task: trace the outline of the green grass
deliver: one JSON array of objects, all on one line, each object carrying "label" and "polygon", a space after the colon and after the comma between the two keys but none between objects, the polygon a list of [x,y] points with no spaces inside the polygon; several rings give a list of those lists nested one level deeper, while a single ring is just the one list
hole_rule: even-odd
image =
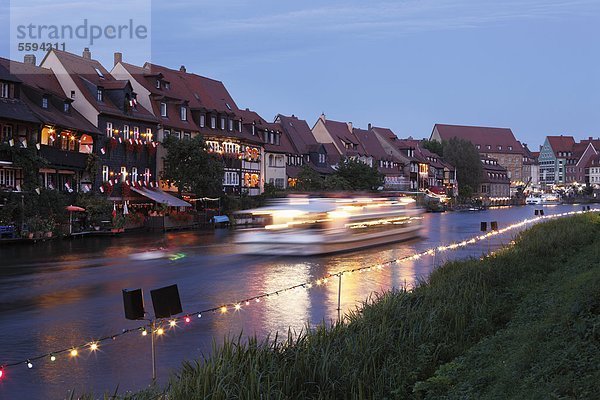
[{"label": "green grass", "polygon": [[[541,398],[592,398],[600,392],[600,354],[599,350],[600,320],[600,217],[589,214],[537,225],[517,237],[515,245],[488,259],[451,262],[434,271],[428,280],[410,292],[401,290],[381,294],[349,314],[344,322],[328,328],[321,326],[298,335],[261,341],[236,339],[214,347],[212,355],[203,360],[185,364],[172,379],[166,392],[169,399],[336,399]],[[147,399],[153,395],[147,392],[132,398]]]}]

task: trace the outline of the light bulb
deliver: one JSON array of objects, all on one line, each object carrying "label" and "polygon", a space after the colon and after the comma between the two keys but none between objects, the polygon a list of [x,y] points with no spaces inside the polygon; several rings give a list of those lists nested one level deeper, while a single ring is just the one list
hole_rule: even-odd
[{"label": "light bulb", "polygon": [[75,357],[79,354],[78,353],[77,349],[73,349],[70,351],[70,355],[73,357]]},{"label": "light bulb", "polygon": [[142,336],[147,336],[148,333],[147,332],[145,328],[142,332]]},{"label": "light bulb", "polygon": [[50,357],[50,361],[52,361],[52,362],[56,361],[56,357],[55,355],[51,355]]},{"label": "light bulb", "polygon": [[189,316],[185,316],[184,320],[186,323],[190,323],[191,320]]},{"label": "light bulb", "polygon": [[27,366],[30,370],[31,369],[33,368],[33,364],[29,361],[27,362]]},{"label": "light bulb", "polygon": [[176,326],[176,322],[175,320],[171,320],[169,323],[169,324],[171,327],[175,327]]},{"label": "light bulb", "polygon": [[164,332],[163,328],[159,328],[156,333],[158,334],[156,335],[160,335],[159,336],[164,334]]},{"label": "light bulb", "polygon": [[241,305],[239,304],[235,304],[234,308],[236,309],[234,310],[239,310],[241,309]]},{"label": "light bulb", "polygon": [[90,350],[95,351],[98,349],[98,344],[96,343],[92,343],[90,346]]}]

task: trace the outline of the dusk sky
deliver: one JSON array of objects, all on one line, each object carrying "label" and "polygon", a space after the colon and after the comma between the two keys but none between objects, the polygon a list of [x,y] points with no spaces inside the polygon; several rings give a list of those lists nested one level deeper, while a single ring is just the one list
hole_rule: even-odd
[{"label": "dusk sky", "polygon": [[[173,0],[165,2],[154,1],[152,8],[152,62],[175,68],[183,64],[190,71],[223,81],[240,107],[253,109],[270,121],[278,113],[298,115],[312,126],[322,111],[331,119],[353,122],[355,126],[366,127],[368,123],[392,128],[399,136],[428,137],[435,123],[511,127],[518,139],[536,149],[546,135],[569,134],[579,139],[600,136],[597,119],[600,108],[600,0],[533,0],[479,1],[461,0],[351,1],[233,1]],[[9,57],[9,1],[0,0],[0,56]],[[93,53],[109,70],[112,65],[112,55]],[[138,63],[143,62],[124,51],[124,61]],[[52,6],[76,1],[55,0]]]}]

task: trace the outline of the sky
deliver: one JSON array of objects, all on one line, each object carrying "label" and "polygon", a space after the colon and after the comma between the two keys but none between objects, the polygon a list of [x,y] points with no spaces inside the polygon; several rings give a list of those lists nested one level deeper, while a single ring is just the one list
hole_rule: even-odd
[{"label": "sky", "polygon": [[[441,0],[359,1],[175,0],[165,1],[137,0],[149,6],[136,6],[141,15],[150,11],[151,45],[145,52],[128,45],[126,49],[92,48],[93,55],[110,70],[113,50],[124,51],[124,61],[139,64],[148,61],[174,68],[185,65],[188,71],[223,81],[240,108],[252,108],[269,121],[279,113],[301,117],[312,126],[322,112],[330,119],[353,122],[354,126],[366,127],[368,123],[392,128],[399,137],[429,137],[435,123],[508,127],[534,151],[548,135],[573,135],[577,139],[600,136],[597,119],[600,103],[600,0]],[[45,7],[30,6],[25,9],[34,14],[37,9],[49,23],[48,15],[76,18],[83,4],[89,13],[108,8],[113,16],[119,15],[119,4],[107,7],[107,0],[98,3],[80,0],[13,0],[12,9],[27,3],[45,3]],[[0,0],[0,57],[11,57],[11,8],[9,0]],[[80,53],[82,48],[68,49]]]}]

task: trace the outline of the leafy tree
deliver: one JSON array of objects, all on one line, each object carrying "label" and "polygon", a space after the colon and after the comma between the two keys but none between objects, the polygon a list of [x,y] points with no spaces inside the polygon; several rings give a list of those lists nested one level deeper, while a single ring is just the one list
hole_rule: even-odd
[{"label": "leafy tree", "polygon": [[444,159],[455,167],[457,171],[457,179],[459,187],[459,196],[463,198],[469,198],[476,192],[481,182],[483,171],[479,153],[475,146],[470,142],[466,140],[453,138],[448,141],[443,141],[443,155]]},{"label": "leafy tree", "polygon": [[441,157],[443,157],[443,144],[438,141],[434,140],[422,140],[421,143],[422,147],[440,156]]},{"label": "leafy tree", "polygon": [[301,171],[298,176],[296,187],[298,190],[305,191],[318,191],[323,189],[324,183],[323,179],[321,175],[307,165],[304,165]]},{"label": "leafy tree", "polygon": [[345,159],[340,161],[338,168],[334,175],[348,183],[349,189],[356,190],[375,190],[384,184],[384,175],[379,172],[376,166],[371,167],[357,160],[351,159]]},{"label": "leafy tree", "polygon": [[169,136],[164,140],[163,145],[167,151],[167,155],[164,160],[164,170],[161,178],[169,181],[177,187],[179,194],[183,191],[188,191],[196,194],[209,195],[222,194],[223,164],[215,155],[207,153],[204,141],[200,135],[191,139],[180,139],[174,136]]},{"label": "leafy tree", "polygon": [[341,177],[337,174],[333,174],[325,177],[323,184],[323,188],[326,190],[331,190],[335,191],[340,190],[347,190],[351,189],[350,183],[345,179]]}]

